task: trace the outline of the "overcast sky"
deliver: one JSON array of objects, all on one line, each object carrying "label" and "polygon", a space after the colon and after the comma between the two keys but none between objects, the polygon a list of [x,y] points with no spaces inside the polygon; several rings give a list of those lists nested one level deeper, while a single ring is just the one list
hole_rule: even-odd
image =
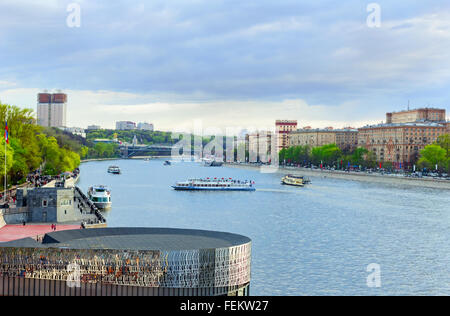
[{"label": "overcast sky", "polygon": [[[68,125],[83,127],[94,123],[112,129],[116,120],[152,121],[159,130],[175,130],[191,126],[194,120],[203,120],[203,126],[219,127],[234,126],[245,128],[274,126],[274,119],[297,119],[300,126],[326,127],[360,126],[385,120],[385,112],[406,109],[409,99],[412,107],[433,106],[450,110],[450,1],[377,1],[381,9],[381,26],[372,28],[367,25],[367,6],[371,1],[229,0],[192,0],[112,1],[16,0],[0,0],[0,101],[36,110],[36,94],[43,90],[61,89],[68,94]],[[81,9],[81,27],[68,27],[67,5],[78,2]]]}]

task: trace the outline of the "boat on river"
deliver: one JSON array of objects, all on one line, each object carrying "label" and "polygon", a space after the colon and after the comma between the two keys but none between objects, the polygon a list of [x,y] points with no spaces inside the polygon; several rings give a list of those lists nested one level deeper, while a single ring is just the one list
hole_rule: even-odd
[{"label": "boat on river", "polygon": [[109,166],[108,169],[108,173],[117,174],[121,174],[121,171],[119,167],[117,166]]},{"label": "boat on river", "polygon": [[100,209],[106,209],[110,208],[112,203],[111,200],[111,193],[109,189],[106,186],[102,185],[97,185],[95,186],[91,186],[88,191],[88,197],[94,204],[96,206]]},{"label": "boat on river", "polygon": [[175,190],[192,191],[254,191],[256,190],[255,185],[254,187],[255,182],[250,180],[237,180],[229,178],[228,179],[222,178],[207,178],[205,179],[191,179],[182,182],[178,182],[172,186]]},{"label": "boat on river", "polygon": [[287,175],[282,178],[281,183],[285,185],[288,185],[302,187],[306,184],[310,183],[310,180],[302,176],[291,175]]},{"label": "boat on river", "polygon": [[211,167],[220,167],[224,164],[223,163],[222,161],[217,161],[214,157],[212,158],[203,158],[202,160],[204,164],[204,166]]},{"label": "boat on river", "polygon": [[204,165],[208,167],[221,167],[223,164],[223,162],[215,161],[205,161]]}]

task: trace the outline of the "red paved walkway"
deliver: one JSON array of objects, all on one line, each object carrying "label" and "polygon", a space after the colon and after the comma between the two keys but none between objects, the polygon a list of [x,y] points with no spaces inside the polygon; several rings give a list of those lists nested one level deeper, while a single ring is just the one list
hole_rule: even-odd
[{"label": "red paved walkway", "polygon": [[[21,225],[7,225],[1,228],[0,229],[0,242],[5,242],[18,239],[29,237],[35,238],[39,235],[43,235],[47,233],[52,232],[51,224],[34,225],[28,225],[24,226],[20,224]],[[62,225],[56,224],[57,231],[64,230],[80,229],[80,225]]]}]

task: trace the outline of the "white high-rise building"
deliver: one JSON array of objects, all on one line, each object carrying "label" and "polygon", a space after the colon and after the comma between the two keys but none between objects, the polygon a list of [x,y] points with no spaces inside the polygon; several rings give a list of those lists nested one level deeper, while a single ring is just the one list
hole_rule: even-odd
[{"label": "white high-rise building", "polygon": [[137,128],[140,130],[153,131],[154,129],[154,125],[150,123],[144,122],[140,122],[139,124],[138,122]]},{"label": "white high-rise building", "polygon": [[41,126],[48,127],[66,127],[67,100],[67,95],[63,93],[58,92],[53,94],[47,93],[39,93],[37,97],[37,124]]},{"label": "white high-rise building", "polygon": [[127,121],[120,121],[116,122],[116,130],[132,130],[136,129],[136,124],[135,122]]}]

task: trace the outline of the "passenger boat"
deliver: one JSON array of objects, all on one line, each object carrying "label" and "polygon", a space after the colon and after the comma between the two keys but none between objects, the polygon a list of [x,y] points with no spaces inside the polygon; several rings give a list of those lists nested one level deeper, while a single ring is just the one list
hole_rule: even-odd
[{"label": "passenger boat", "polygon": [[301,176],[289,175],[285,175],[287,176],[283,177],[281,182],[282,184],[296,186],[303,187],[305,184],[310,183],[310,180]]},{"label": "passenger boat", "polygon": [[182,182],[178,182],[172,187],[176,190],[184,190],[186,191],[191,190],[214,191],[254,191],[256,190],[254,186],[255,182],[248,180],[235,180],[230,178],[228,179],[220,178],[222,179],[215,178],[213,179],[207,178],[205,179],[191,179],[187,181]]},{"label": "passenger boat", "polygon": [[107,209],[111,207],[111,194],[110,190],[108,190],[106,186],[100,185],[96,185],[98,186],[93,186],[89,188],[88,193],[88,197],[94,204],[96,206],[100,209]]},{"label": "passenger boat", "polygon": [[109,166],[108,169],[108,173],[117,174],[121,174],[121,171],[119,167],[117,166]]}]

